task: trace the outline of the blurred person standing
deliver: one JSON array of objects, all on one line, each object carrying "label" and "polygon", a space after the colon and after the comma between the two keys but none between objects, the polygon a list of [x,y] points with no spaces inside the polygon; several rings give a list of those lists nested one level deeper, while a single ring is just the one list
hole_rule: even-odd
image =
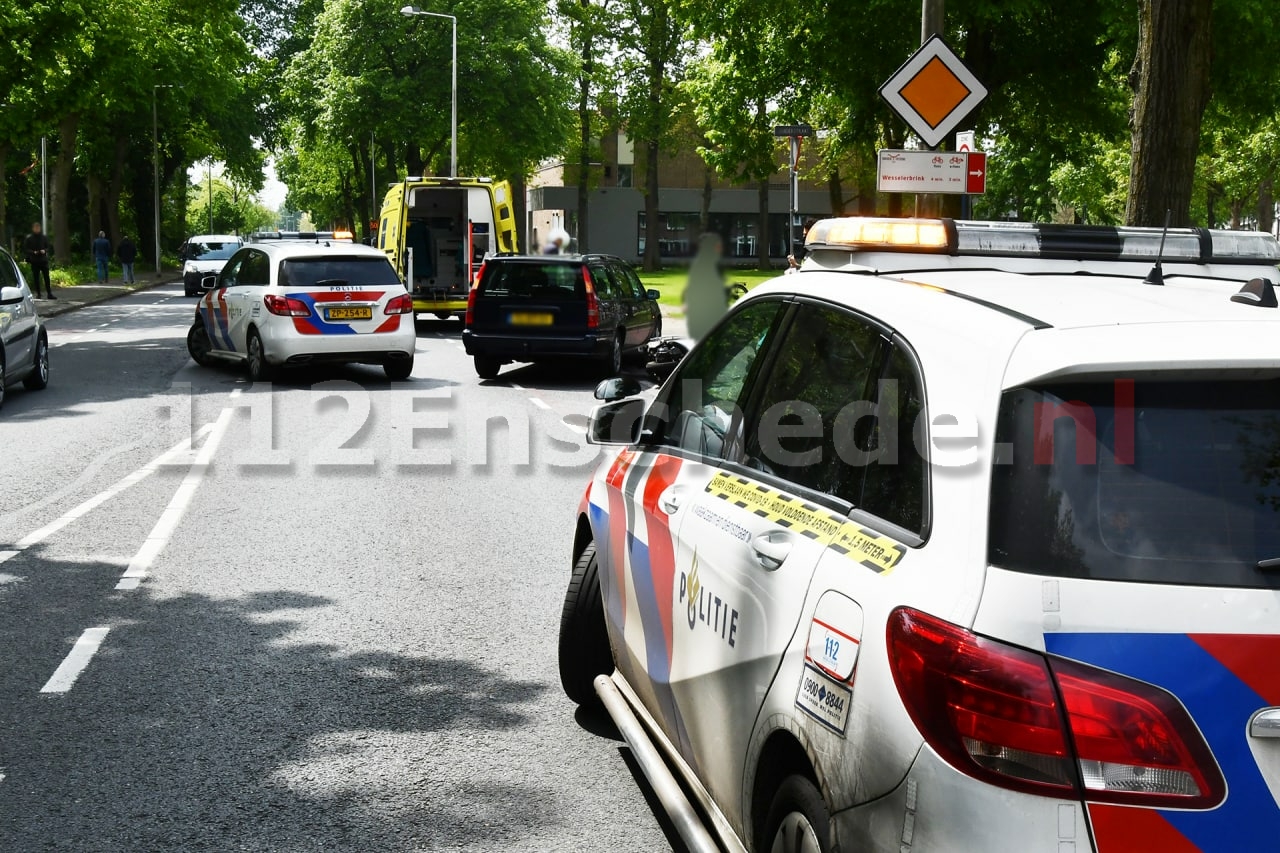
[{"label": "blurred person standing", "polygon": [[98,237],[92,242],[92,254],[96,264],[98,283],[108,283],[108,269],[112,250],[110,242],[106,237],[105,231],[99,231]]},{"label": "blurred person standing", "polygon": [[690,266],[684,296],[686,311],[686,324],[689,337],[699,340],[714,327],[727,311],[728,299],[723,278],[719,268],[722,252],[721,238],[717,234],[709,233],[699,237],[698,249]]},{"label": "blurred person standing", "polygon": [[23,247],[25,258],[31,268],[32,274],[31,286],[38,298],[40,291],[40,281],[43,276],[44,286],[48,299],[56,299],[51,286],[49,259],[50,244],[48,238],[43,232],[41,224],[37,222],[32,225],[31,231],[24,240]]},{"label": "blurred person standing", "polygon": [[135,284],[134,265],[137,255],[137,247],[125,233],[117,247],[116,254],[122,266],[122,277],[125,284]]}]

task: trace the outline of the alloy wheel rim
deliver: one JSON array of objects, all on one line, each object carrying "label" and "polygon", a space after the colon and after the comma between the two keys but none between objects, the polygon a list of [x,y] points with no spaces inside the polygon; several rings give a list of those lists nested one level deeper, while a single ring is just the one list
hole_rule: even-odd
[{"label": "alloy wheel rim", "polygon": [[49,361],[48,346],[47,342],[42,340],[39,345],[37,364],[37,368],[41,381],[47,381],[49,374]]},{"label": "alloy wheel rim", "polygon": [[259,339],[255,336],[251,341],[249,351],[250,369],[255,377],[260,375],[262,357],[261,344]]},{"label": "alloy wheel rim", "polygon": [[821,847],[816,832],[805,815],[799,812],[791,812],[785,816],[779,825],[771,847],[771,853],[821,853]]}]

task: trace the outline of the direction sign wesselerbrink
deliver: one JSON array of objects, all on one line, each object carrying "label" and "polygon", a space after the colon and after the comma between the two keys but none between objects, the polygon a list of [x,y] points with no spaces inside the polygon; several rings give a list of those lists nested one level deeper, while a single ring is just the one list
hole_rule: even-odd
[{"label": "direction sign wesselerbrink", "polygon": [[985,192],[986,154],[977,152],[967,153],[939,152],[920,150],[880,150],[878,158],[878,174],[877,187],[880,192],[956,194],[981,194]]},{"label": "direction sign wesselerbrink", "polygon": [[880,94],[892,108],[929,147],[937,146],[987,95],[987,90],[942,39],[935,34],[880,88]]}]

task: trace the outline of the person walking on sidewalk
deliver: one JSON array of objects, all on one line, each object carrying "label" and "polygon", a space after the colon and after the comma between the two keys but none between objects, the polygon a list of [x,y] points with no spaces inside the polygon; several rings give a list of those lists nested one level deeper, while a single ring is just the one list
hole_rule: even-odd
[{"label": "person walking on sidewalk", "polygon": [[126,233],[122,238],[116,250],[117,256],[121,263],[124,284],[135,284],[134,265],[137,254],[136,246]]},{"label": "person walking on sidewalk", "polygon": [[56,299],[53,293],[50,276],[49,258],[50,244],[48,238],[43,232],[41,224],[37,222],[32,225],[31,233],[24,240],[23,248],[26,260],[31,267],[32,277],[30,284],[37,297],[40,292],[40,281],[42,277],[48,299]]},{"label": "person walking on sidewalk", "polygon": [[108,268],[112,251],[110,242],[106,237],[105,231],[100,231],[97,238],[92,243],[92,254],[96,263],[98,282],[105,284],[108,280]]}]

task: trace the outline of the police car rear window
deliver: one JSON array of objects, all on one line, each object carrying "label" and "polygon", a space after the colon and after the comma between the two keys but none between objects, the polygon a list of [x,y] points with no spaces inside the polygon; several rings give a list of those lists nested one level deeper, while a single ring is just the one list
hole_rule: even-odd
[{"label": "police car rear window", "polygon": [[491,261],[480,287],[479,296],[484,297],[525,299],[569,299],[586,297],[581,265],[560,263],[495,263]]},{"label": "police car rear window", "polygon": [[387,259],[377,257],[355,258],[329,257],[325,258],[304,258],[284,260],[281,269],[281,285],[289,287],[308,287],[338,284],[385,286],[399,285],[400,281],[394,269]]},{"label": "police car rear window", "polygon": [[989,561],[995,566],[1046,575],[1191,585],[1280,588],[1280,569],[1264,565],[1280,557],[1280,380],[1248,381],[1137,382],[1122,380],[1019,389],[1005,393],[998,421],[989,524]]}]

